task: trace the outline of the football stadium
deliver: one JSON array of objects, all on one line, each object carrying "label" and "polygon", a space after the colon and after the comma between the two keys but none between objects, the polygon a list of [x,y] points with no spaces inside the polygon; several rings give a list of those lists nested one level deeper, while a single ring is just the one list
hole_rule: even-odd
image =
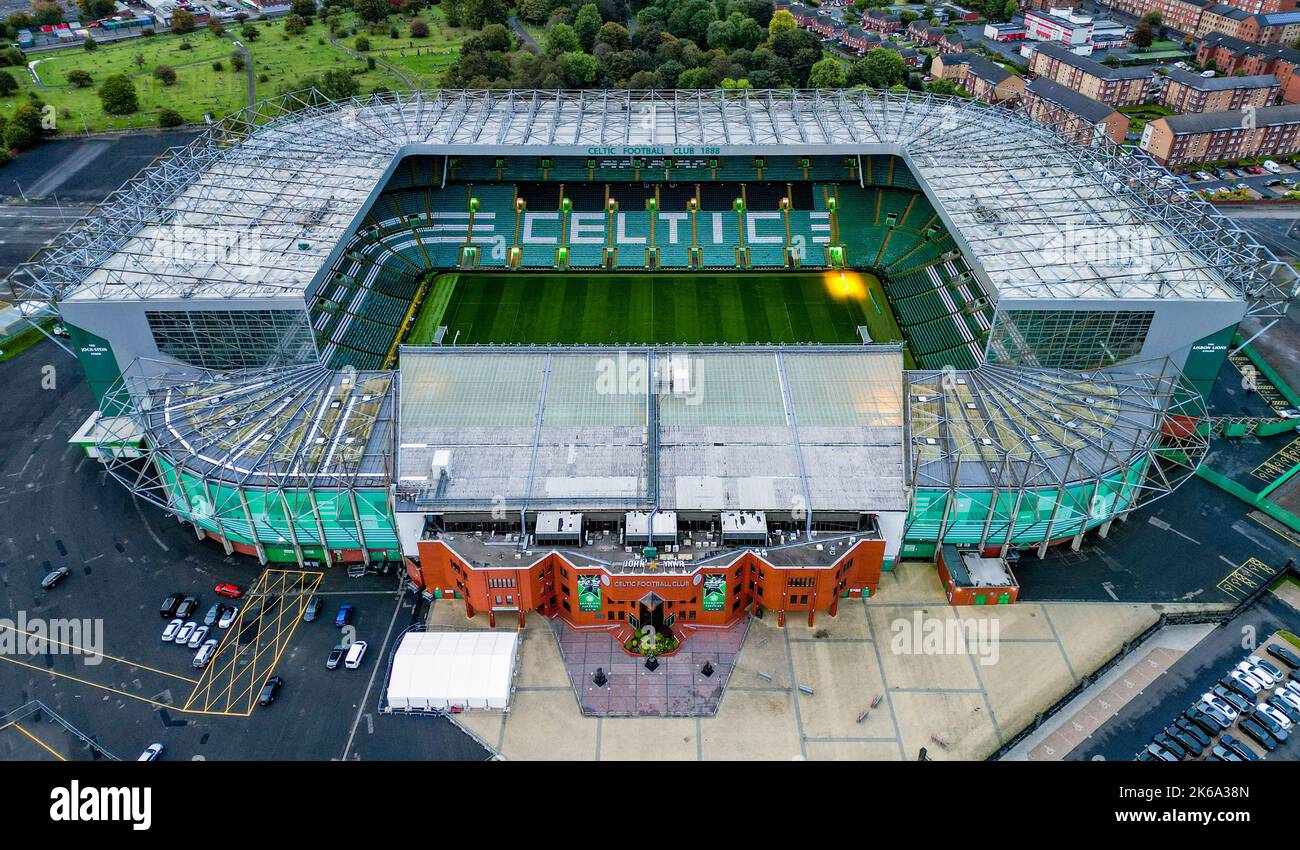
[{"label": "football stadium", "polygon": [[1075,145],[1017,112],[944,96],[855,91],[441,91],[330,101],[312,92],[264,102],[227,119],[139,175],[12,276],[12,288],[29,316],[57,314],[68,329],[100,407],[72,439],[125,486],[225,549],[267,561],[332,566],[400,562],[418,588],[497,618],[537,610],[581,626],[674,630],[727,624],[758,608],[809,618],[875,590],[882,573],[903,559],[936,563],[952,598],[983,605],[1015,601],[1010,552],[1074,545],[1171,490],[1196,469],[1209,444],[1203,404],[1242,318],[1282,316],[1295,291],[1295,273],[1206,203],[1176,196],[1164,171],[1130,148]]}]

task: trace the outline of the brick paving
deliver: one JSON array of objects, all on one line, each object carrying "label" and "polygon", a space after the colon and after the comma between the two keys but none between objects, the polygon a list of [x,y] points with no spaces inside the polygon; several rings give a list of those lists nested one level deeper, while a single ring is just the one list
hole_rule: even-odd
[{"label": "brick paving", "polygon": [[[645,668],[643,660],[629,655],[608,631],[578,631],[557,618],[549,620],[563,654],[565,666],[584,715],[596,717],[712,716],[716,713],[748,627],[747,618],[726,629],[692,631],[675,654],[659,657],[659,666],[653,673]],[[603,669],[608,681],[604,687],[597,687],[592,680],[598,668]],[[713,675],[707,678],[700,672],[707,661],[714,667]]]}]

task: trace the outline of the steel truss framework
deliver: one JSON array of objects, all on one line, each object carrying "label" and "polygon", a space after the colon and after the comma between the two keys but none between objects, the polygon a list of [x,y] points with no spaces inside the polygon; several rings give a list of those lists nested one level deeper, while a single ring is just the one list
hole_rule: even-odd
[{"label": "steel truss framework", "polygon": [[[224,373],[199,369],[159,374],[155,364],[136,362],[106,394],[101,406],[106,413],[97,445],[108,474],[140,498],[230,541],[248,537],[260,548],[269,534],[301,552],[301,546],[319,546],[332,522],[343,522],[355,545],[335,548],[365,548],[377,535],[362,522],[370,503],[383,507],[384,521],[391,527],[390,487],[394,473],[396,385],[393,373],[327,369],[316,365]],[[384,527],[386,541],[375,548],[391,545],[395,531]],[[120,451],[123,444],[140,445],[140,451]]]},{"label": "steel truss framework", "polygon": [[16,299],[26,302],[56,302],[84,289],[93,297],[243,297],[301,293],[326,272],[329,258],[352,228],[364,204],[395,160],[408,153],[582,153],[597,145],[616,155],[707,148],[726,156],[758,151],[815,154],[896,153],[906,158],[980,274],[999,297],[1245,299],[1249,316],[1279,317],[1296,290],[1296,274],[1240,228],[1200,199],[1181,199],[1160,179],[1168,174],[1142,152],[1108,143],[1076,146],[1054,129],[1037,124],[1025,114],[958,98],[861,90],[835,91],[456,91],[389,93],[336,104],[312,90],[261,102],[218,122],[196,141],[147,169],[10,277]]},{"label": "steel truss framework", "polygon": [[[921,371],[907,372],[905,460],[909,471],[909,532],[917,520],[918,493],[939,493],[944,512],[938,530],[940,541],[955,516],[960,499],[980,495],[990,507],[979,543],[1007,543],[1022,502],[1035,494],[1055,497],[1043,540],[1050,539],[1062,507],[1083,527],[1127,513],[1168,494],[1194,473],[1208,450],[1209,436],[1204,402],[1167,358],[1091,371],[1069,372],[986,365],[967,372]],[[1117,498],[1101,506],[1095,497],[1099,492]],[[1000,510],[1006,511],[999,524],[993,521]]]}]

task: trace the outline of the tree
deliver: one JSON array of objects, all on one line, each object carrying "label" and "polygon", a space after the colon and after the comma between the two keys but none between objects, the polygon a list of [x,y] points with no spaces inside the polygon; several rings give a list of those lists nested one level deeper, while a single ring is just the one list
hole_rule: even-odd
[{"label": "tree", "polygon": [[[18,90],[19,87],[17,82],[10,72],[6,71],[0,71],[0,97],[7,96]],[[77,72],[69,72],[69,79],[71,79],[72,74]]]},{"label": "tree", "polygon": [[707,31],[707,45],[712,49],[721,49],[729,52],[737,50],[753,50],[766,39],[767,35],[757,21],[739,12],[731,12],[726,19],[716,21],[710,25]]},{"label": "tree", "polygon": [[[374,24],[385,19],[389,11],[388,3],[384,0],[353,0],[353,11],[366,23]],[[448,10],[448,19],[450,24],[451,14]],[[445,6],[453,5],[449,3]]]},{"label": "tree", "polygon": [[302,34],[306,31],[307,25],[307,21],[301,16],[292,12],[286,17],[284,28],[285,32],[290,35],[297,36]]},{"label": "tree", "polygon": [[316,5],[315,0],[292,0],[290,7],[291,12],[307,20],[312,20],[316,14]]},{"label": "tree", "polygon": [[1135,46],[1146,49],[1154,43],[1154,36],[1151,24],[1144,21],[1138,23],[1134,30],[1132,41]]},{"label": "tree", "polygon": [[596,45],[604,44],[609,46],[614,52],[626,50],[630,42],[630,37],[627,29],[616,22],[607,22],[601,28],[596,39]]},{"label": "tree", "polygon": [[548,0],[520,0],[517,7],[518,18],[526,22],[536,24],[542,24],[546,22],[550,12],[550,4]]},{"label": "tree", "polygon": [[798,29],[798,23],[792,14],[788,10],[781,9],[774,13],[768,26],[769,40],[774,39],[780,32],[786,32]]},{"label": "tree", "polygon": [[99,88],[99,95],[103,110],[107,115],[124,115],[136,112],[139,107],[137,92],[131,79],[124,74],[115,74],[106,78]]},{"label": "tree", "polygon": [[26,150],[38,144],[43,135],[40,111],[33,104],[24,104],[17,109],[4,128],[4,147],[20,150]]},{"label": "tree", "polygon": [[244,24],[241,29],[241,37],[246,41],[252,42],[257,41],[260,37],[260,32],[258,28],[251,24]]},{"label": "tree", "polygon": [[233,51],[230,57],[232,70],[239,72],[244,70],[246,66],[246,60],[244,55],[238,51]]},{"label": "tree", "polygon": [[98,47],[98,43],[94,38],[88,35],[83,41],[83,47],[86,52],[94,52]]},{"label": "tree", "polygon": [[183,124],[184,120],[180,113],[173,109],[165,108],[159,111],[159,126],[166,128],[177,127]]},{"label": "tree", "polygon": [[77,4],[82,14],[82,20],[96,20],[112,15],[115,10],[115,5],[113,0],[78,0]]},{"label": "tree", "polygon": [[582,6],[579,10],[573,24],[573,29],[578,38],[582,50],[588,52],[593,50],[597,36],[602,26],[602,20],[598,7],[594,4],[589,3]]},{"label": "tree", "polygon": [[410,22],[409,28],[411,36],[418,39],[426,38],[429,34],[429,29],[428,25],[422,18],[414,17]]},{"label": "tree", "polygon": [[166,65],[158,65],[153,71],[154,78],[158,80],[165,86],[169,86],[174,85],[177,79],[177,73],[173,67]]},{"label": "tree", "polygon": [[56,2],[35,2],[32,4],[33,16],[36,24],[43,26],[54,26],[64,21],[64,13],[62,7]]},{"label": "tree", "polygon": [[828,58],[819,61],[813,65],[807,83],[809,88],[843,88],[846,81],[846,75],[843,67],[839,61],[833,58]]},{"label": "tree", "polygon": [[686,69],[678,77],[677,87],[683,89],[698,89],[711,88],[713,84],[712,75],[707,67]]},{"label": "tree", "polygon": [[192,14],[184,9],[177,9],[172,15],[170,27],[173,32],[181,34],[192,32],[195,28],[196,23]]},{"label": "tree", "polygon": [[906,64],[897,52],[883,48],[873,48],[861,59],[854,64],[848,80],[850,85],[863,85],[876,89],[885,89],[904,81],[906,77]]},{"label": "tree", "polygon": [[573,28],[565,24],[557,24],[550,28],[546,35],[545,51],[548,56],[559,56],[568,53],[581,51],[581,44]]},{"label": "tree", "polygon": [[370,49],[370,43],[367,37],[359,36],[355,39],[354,46],[358,52],[368,52]]},{"label": "tree", "polygon": [[208,25],[208,29],[211,35],[220,38],[224,36],[225,32],[225,28],[219,20],[214,18],[209,20]]},{"label": "tree", "polygon": [[320,77],[320,84],[316,86],[321,93],[333,100],[343,100],[355,96],[360,90],[360,85],[350,73],[343,69],[335,68],[323,72]]},{"label": "tree", "polygon": [[590,55],[577,51],[564,53],[561,58],[564,78],[569,86],[582,87],[590,86],[595,80],[599,69],[596,59]]}]

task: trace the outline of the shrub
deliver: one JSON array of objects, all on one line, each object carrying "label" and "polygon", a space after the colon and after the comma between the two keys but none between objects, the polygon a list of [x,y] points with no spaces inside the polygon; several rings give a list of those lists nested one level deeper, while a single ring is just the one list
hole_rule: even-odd
[{"label": "shrub", "polygon": [[177,79],[177,73],[173,67],[166,65],[159,65],[154,69],[153,74],[154,78],[159,80],[165,86],[169,86],[174,85]]},{"label": "shrub", "polygon": [[180,126],[185,122],[180,113],[172,109],[164,108],[159,112],[159,126],[167,128]]},{"label": "shrub", "polygon": [[115,74],[105,79],[99,90],[99,95],[104,112],[110,115],[123,115],[136,112],[139,107],[138,99],[134,84],[125,74]]},{"label": "shrub", "polygon": [[246,60],[243,54],[236,52],[231,55],[230,60],[232,69],[237,72],[245,69],[246,65]]},{"label": "shrub", "polygon": [[68,72],[67,76],[70,83],[77,88],[85,88],[91,86],[93,83],[92,75],[87,71],[82,69],[75,69]]},{"label": "shrub", "polygon": [[368,39],[363,36],[357,37],[354,43],[355,49],[359,52],[368,52],[370,49],[370,43]]},{"label": "shrub", "polygon": [[19,86],[15,78],[7,71],[0,71],[0,96],[7,96],[18,90]]},{"label": "shrub", "polygon": [[220,72],[224,70],[224,64],[219,60],[212,62],[212,69],[217,72]]},{"label": "shrub", "polygon": [[409,27],[412,38],[426,38],[429,34],[429,28],[427,23],[419,17],[416,17],[411,20]]}]

